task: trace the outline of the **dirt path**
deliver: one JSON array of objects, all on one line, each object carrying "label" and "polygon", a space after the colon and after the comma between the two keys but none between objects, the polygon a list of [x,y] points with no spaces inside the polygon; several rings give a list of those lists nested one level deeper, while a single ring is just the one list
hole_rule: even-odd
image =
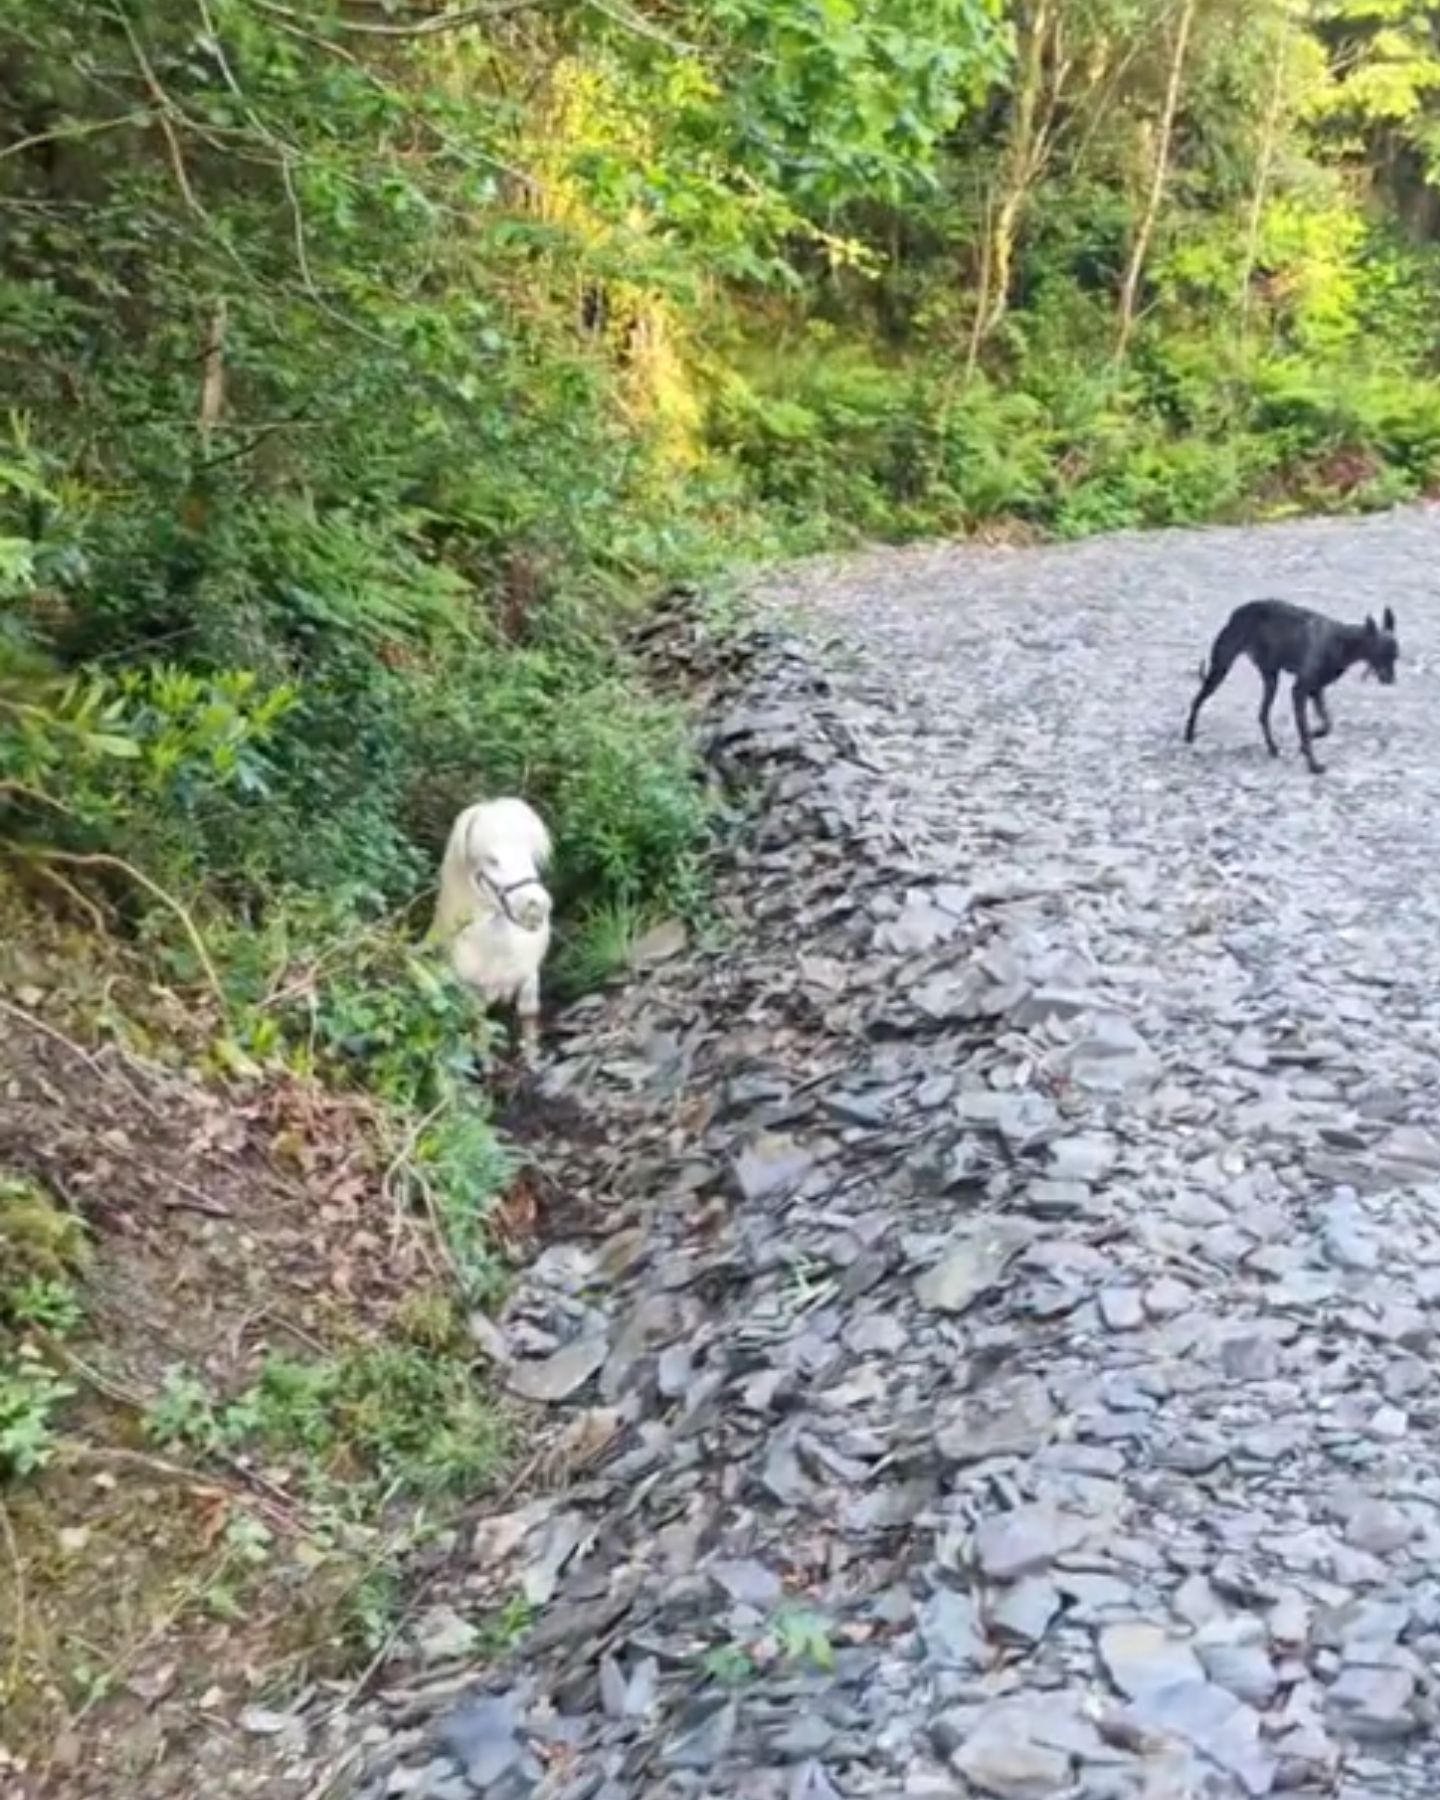
[{"label": "dirt path", "polygon": [[[1433,1339],[1440,1285],[1440,673],[1439,514],[1103,541],[1037,552],[927,551],[797,570],[769,596],[839,645],[763,653],[745,698],[716,727],[716,760],[770,791],[727,887],[735,941],[672,959],[615,1003],[573,1014],[544,1086],[611,1144],[577,1141],[551,1172],[591,1206],[595,1235],[547,1250],[500,1325],[520,1383],[555,1409],[554,1439],[525,1506],[483,1524],[442,1593],[446,1610],[534,1621],[485,1678],[416,1650],[370,1721],[368,1795],[517,1796],[1155,1800],[1336,1791],[1349,1800],[1429,1800],[1440,1788],[1433,1728],[1440,1657],[1440,1407]],[[1403,653],[1397,688],[1346,680],[1321,780],[1304,772],[1283,707],[1279,764],[1260,745],[1254,675],[1237,670],[1189,753],[1178,739],[1197,664],[1230,604],[1272,590],[1346,614],[1396,607]]]}]

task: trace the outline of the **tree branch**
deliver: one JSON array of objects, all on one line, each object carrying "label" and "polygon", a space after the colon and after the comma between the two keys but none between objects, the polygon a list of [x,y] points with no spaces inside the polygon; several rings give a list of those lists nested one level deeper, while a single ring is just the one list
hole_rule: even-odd
[{"label": "tree branch", "polygon": [[1138,224],[1120,294],[1119,323],[1113,361],[1118,365],[1125,360],[1135,322],[1139,285],[1167,181],[1175,124],[1180,104],[1188,43],[1198,0],[1183,0],[1173,44],[1148,196]]},{"label": "tree branch", "polygon": [[[489,0],[488,4],[466,7],[454,12],[436,14],[427,18],[397,23],[377,24],[336,17],[327,21],[337,29],[349,34],[395,39],[410,39],[436,35],[551,5],[554,0]],[[301,25],[315,22],[278,0],[251,0],[258,9]]]},{"label": "tree branch", "polygon": [[111,14],[120,23],[145,86],[155,104],[157,121],[166,140],[176,181],[187,208],[198,217],[204,218],[205,214],[190,180],[177,134],[172,119],[179,111],[160,82],[145,50],[126,13],[117,6]]},{"label": "tree branch", "polygon": [[52,142],[71,140],[90,136],[131,125],[147,124],[153,116],[147,108],[105,120],[85,122],[76,121],[25,137],[0,148],[0,162],[28,150]]},{"label": "tree branch", "polygon": [[191,944],[223,1016],[229,1018],[229,1004],[215,968],[195,921],[182,903],[148,875],[121,857],[105,853],[84,853],[45,848],[14,847],[24,859],[42,863],[57,863],[79,868],[107,868],[124,874],[168,908],[179,920]]}]

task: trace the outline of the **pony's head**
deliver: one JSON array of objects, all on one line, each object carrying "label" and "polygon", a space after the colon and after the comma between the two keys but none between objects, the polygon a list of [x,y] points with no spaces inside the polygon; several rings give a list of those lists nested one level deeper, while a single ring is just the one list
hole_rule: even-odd
[{"label": "pony's head", "polygon": [[478,804],[468,811],[462,839],[465,866],[470,879],[484,899],[524,931],[540,931],[549,921],[552,901],[539,876],[551,857],[551,841],[545,824],[527,803],[517,798],[503,798]]}]

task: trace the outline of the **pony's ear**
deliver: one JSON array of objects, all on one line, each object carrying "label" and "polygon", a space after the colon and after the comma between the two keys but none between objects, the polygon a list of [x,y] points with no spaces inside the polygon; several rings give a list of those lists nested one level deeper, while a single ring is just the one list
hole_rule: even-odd
[{"label": "pony's ear", "polygon": [[1384,611],[1382,619],[1383,630],[1393,635],[1396,629],[1396,622],[1393,610],[1387,605]]},{"label": "pony's ear", "polygon": [[1372,638],[1378,636],[1379,630],[1376,624],[1373,614],[1367,614],[1365,622],[1365,630],[1368,636]]}]

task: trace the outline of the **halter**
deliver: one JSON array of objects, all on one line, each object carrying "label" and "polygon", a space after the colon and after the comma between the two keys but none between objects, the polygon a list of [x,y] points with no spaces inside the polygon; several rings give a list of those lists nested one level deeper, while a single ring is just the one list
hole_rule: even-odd
[{"label": "halter", "polygon": [[515,915],[511,908],[509,896],[519,890],[532,885],[543,888],[539,874],[535,873],[503,885],[498,883],[474,862],[472,846],[469,841],[469,828],[467,828],[465,849],[470,863],[472,879],[477,887],[488,890],[495,900],[504,916],[516,929],[524,931],[528,929]]},{"label": "halter", "polygon": [[497,883],[482,870],[473,869],[472,877],[476,885],[488,890],[496,901],[507,920],[519,930],[529,929],[515,915],[511,908],[509,896],[519,890],[532,885],[544,888],[539,875],[532,875],[504,885]]}]

